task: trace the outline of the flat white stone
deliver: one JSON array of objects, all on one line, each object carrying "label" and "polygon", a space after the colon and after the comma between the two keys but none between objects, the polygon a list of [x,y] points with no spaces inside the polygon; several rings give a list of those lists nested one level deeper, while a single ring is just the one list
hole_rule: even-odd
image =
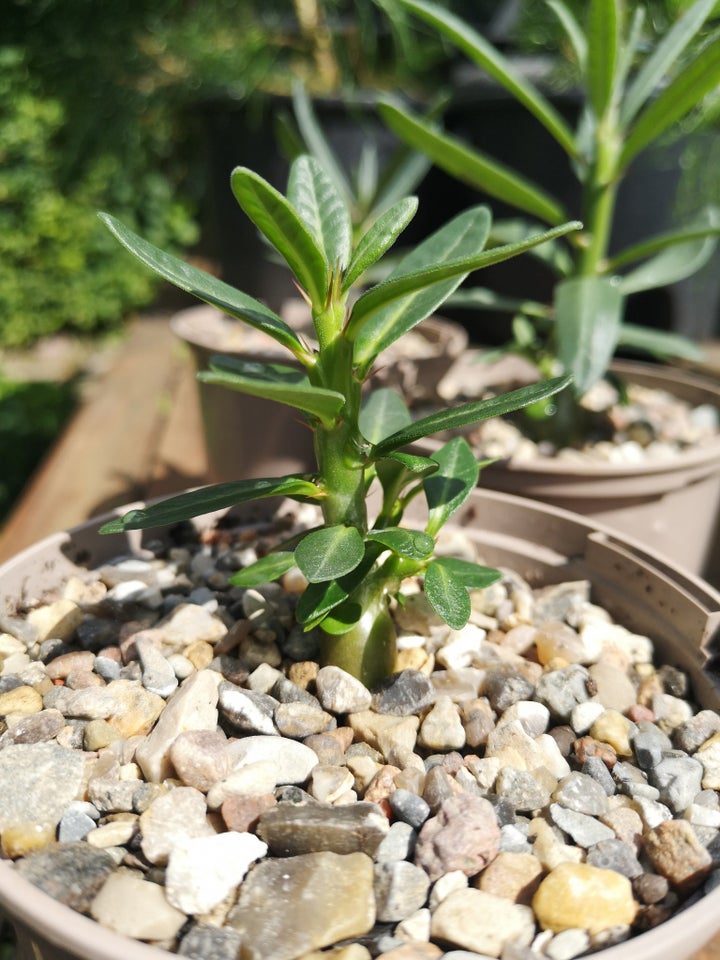
[{"label": "flat white stone", "polygon": [[232,892],[241,882],[252,863],[265,855],[268,849],[266,844],[250,833],[226,832],[212,836],[191,839],[173,849],[170,855],[166,872],[166,898],[171,905],[188,914],[199,914],[208,913]]}]

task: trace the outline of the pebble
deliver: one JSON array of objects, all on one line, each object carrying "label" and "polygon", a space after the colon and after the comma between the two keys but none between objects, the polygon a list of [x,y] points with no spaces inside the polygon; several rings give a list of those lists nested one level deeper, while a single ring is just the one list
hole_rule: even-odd
[{"label": "pebble", "polygon": [[445,873],[458,870],[470,877],[475,875],[493,859],[499,851],[500,829],[491,803],[485,798],[465,793],[444,800],[437,815],[427,820],[420,831],[416,848],[415,863],[426,870],[431,880],[435,881]]},{"label": "pebble", "polygon": [[445,751],[461,749],[465,744],[466,736],[458,708],[448,696],[440,696],[423,720],[419,731],[418,742],[421,747],[434,751]]},{"label": "pebble", "polygon": [[404,860],[377,862],[374,869],[374,893],[376,905],[376,919],[380,922],[398,922],[407,918],[425,904],[430,884],[430,879],[424,870]]},{"label": "pebble", "polygon": [[83,842],[72,842],[49,847],[45,850],[31,854],[16,863],[15,868],[21,876],[53,898],[82,913],[88,913],[95,897],[115,869],[115,862],[106,851],[94,848]]},{"label": "pebble", "polygon": [[431,814],[430,806],[424,799],[410,791],[400,788],[393,791],[389,798],[389,803],[394,815],[401,820],[417,830],[419,830]]},{"label": "pebble", "polygon": [[684,820],[668,820],[645,832],[643,838],[644,848],[656,871],[667,879],[674,889],[686,892],[697,887],[712,868],[712,857],[705,847],[701,844],[691,824]]},{"label": "pebble", "polygon": [[372,701],[372,696],[370,692],[361,682],[339,667],[329,665],[323,667],[319,670],[315,679],[317,697],[323,709],[338,715],[361,712],[370,708]]},{"label": "pebble", "polygon": [[400,717],[409,717],[422,711],[431,705],[435,698],[435,691],[431,680],[422,672],[415,670],[408,669],[396,674],[381,683],[379,689],[372,698],[372,706],[377,713]]},{"label": "pebble", "polygon": [[565,930],[579,928],[585,930],[592,936],[617,926],[631,925],[635,917],[636,907],[629,879],[614,871],[603,869],[583,863],[560,863],[541,882],[533,899],[533,909],[541,927],[559,933]]},{"label": "pebble", "polygon": [[535,920],[531,907],[514,903],[481,890],[469,888],[452,892],[442,901],[432,915],[431,930],[433,937],[457,946],[491,957],[500,957],[506,941],[513,940],[527,946],[531,943],[535,932]]},{"label": "pebble", "polygon": [[166,699],[174,692],[178,685],[178,680],[172,666],[161,652],[159,644],[149,637],[138,637],[135,641],[136,650],[141,664],[143,685],[148,691]]},{"label": "pebble", "polygon": [[201,923],[195,923],[190,928],[181,938],[178,949],[178,954],[191,960],[235,960],[239,955],[241,940],[239,933],[232,929],[225,927],[218,927]]},{"label": "pebble", "polygon": [[284,857],[327,851],[339,854],[362,852],[372,857],[389,831],[389,823],[381,809],[375,803],[364,802],[348,805],[334,806],[281,803],[265,812],[260,818],[257,828],[257,835],[266,842],[273,856]]},{"label": "pebble", "polygon": [[162,865],[166,864],[170,854],[177,845],[191,838],[208,836],[215,833],[206,818],[207,808],[205,798],[201,792],[191,787],[177,787],[157,797],[140,816],[141,845],[144,856],[153,864]]},{"label": "pebble", "polygon": [[105,927],[123,935],[146,941],[164,941],[175,937],[187,919],[184,913],[173,907],[167,900],[162,886],[144,879],[135,873],[118,871],[110,875],[90,906],[90,915]]},{"label": "pebble", "polygon": [[274,712],[273,718],[276,727],[281,736],[298,740],[304,739],[312,735],[325,732],[336,727],[337,721],[333,716],[322,709],[317,701],[311,704],[297,701],[286,703],[279,703]]},{"label": "pebble", "polygon": [[9,744],[0,751],[0,781],[3,785],[3,798],[0,807],[0,835],[11,826],[20,823],[34,823],[57,825],[80,790],[84,774],[83,756],[80,752],[70,751],[51,743]]},{"label": "pebble", "polygon": [[474,885],[486,892],[519,904],[530,906],[534,895],[545,872],[538,859],[528,852],[515,852],[501,851],[474,881]]},{"label": "pebble", "polygon": [[276,784],[301,784],[305,782],[318,762],[317,754],[303,743],[281,737],[257,735],[244,737],[233,742],[229,749],[230,767],[235,770],[258,761],[266,761],[272,763],[274,767]]},{"label": "pebble", "polygon": [[238,833],[230,831],[209,836],[192,838],[171,848],[165,878],[165,891],[168,902],[183,913],[193,915],[208,913],[237,889],[252,864],[267,853],[267,845],[251,833]]}]

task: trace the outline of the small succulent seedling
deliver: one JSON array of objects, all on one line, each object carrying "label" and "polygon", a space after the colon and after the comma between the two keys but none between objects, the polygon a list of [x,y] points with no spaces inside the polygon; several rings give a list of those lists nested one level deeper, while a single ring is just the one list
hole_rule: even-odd
[{"label": "small succulent seedling", "polygon": [[[641,4],[623,4],[621,0],[590,0],[584,29],[563,0],[545,0],[564,28],[582,99],[577,127],[573,130],[538,88],[519,72],[505,56],[460,18],[432,0],[393,0],[393,4],[417,16],[503,86],[546,130],[566,154],[581,186],[583,231],[558,244],[544,246],[538,253],[556,278],[552,305],[499,296],[481,288],[463,291],[452,303],[515,313],[511,350],[527,355],[543,369],[572,373],[574,389],[563,392],[551,427],[563,443],[582,433],[583,410],[576,401],[605,374],[618,346],[642,351],[660,358],[676,356],[697,359],[700,354],[694,343],[678,335],[622,322],[627,295],[668,285],[691,275],[710,259],[720,230],[720,209],[709,204],[687,225],[641,241],[611,255],[610,240],[617,207],[618,189],[637,155],[679,125],[720,83],[720,44],[716,36],[702,39],[701,29],[714,12],[717,0],[695,0],[656,45],[648,48],[643,34],[644,10]],[[543,224],[558,224],[569,218],[559,199],[483,151],[474,148],[389,99],[379,108],[389,127],[409,145],[420,150],[451,175]],[[493,224],[494,242],[503,242],[538,228],[515,220]]]},{"label": "small succulent seedling", "polygon": [[[257,363],[217,356],[201,380],[286,404],[300,411],[313,431],[317,468],[314,473],[244,480],[205,487],[129,513],[104,525],[103,532],[119,532],[175,522],[247,501],[279,495],[318,505],[324,522],[237,573],[231,582],[244,587],[279,578],[296,564],[309,582],[297,605],[297,619],[306,628],[322,628],[325,661],[335,663],[371,686],[394,669],[397,642],[387,606],[407,576],[422,575],[427,599],[446,622],[460,629],[471,612],[467,588],[487,586],[500,575],[494,570],[456,559],[434,556],[437,533],[475,487],[480,467],[463,437],[452,439],[431,460],[402,450],[421,437],[511,411],[559,392],[570,378],[543,381],[502,396],[446,409],[414,422],[400,397],[388,389],[373,391],[363,405],[363,386],[371,377],[382,351],[434,311],[470,272],[505,259],[582,226],[572,222],[518,243],[483,251],[492,218],[483,205],[463,212],[407,254],[387,279],[361,292],[355,289],[366,270],[390,248],[415,213],[418,200],[405,197],[390,208],[353,244],[349,212],[318,161],[302,155],[291,166],[287,198],[248,168],[233,170],[231,188],[241,207],[289,265],[311,311],[318,345],[312,349],[278,316],[260,302],[147,243],[109,215],[101,215],[113,233],[142,262],[179,287],[269,335],[287,350],[294,365]],[[400,526],[407,505],[420,494],[427,500],[427,523],[422,531]],[[383,492],[377,516],[370,522],[367,491],[375,478]]]}]

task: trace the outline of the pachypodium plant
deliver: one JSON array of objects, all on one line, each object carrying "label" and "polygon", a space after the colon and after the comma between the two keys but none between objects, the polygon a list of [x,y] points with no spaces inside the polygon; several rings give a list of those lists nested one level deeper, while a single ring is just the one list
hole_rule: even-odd
[{"label": "pachypodium plant", "polygon": [[[297,602],[296,617],[305,628],[321,627],[324,659],[354,674],[370,687],[393,670],[397,645],[388,606],[407,576],[421,575],[429,602],[452,627],[461,628],[470,614],[468,588],[486,586],[499,576],[497,572],[465,561],[434,555],[437,533],[475,487],[480,467],[463,437],[454,438],[431,459],[402,450],[421,437],[508,412],[562,391],[569,377],[543,381],[499,397],[468,403],[413,421],[400,396],[387,389],[372,391],[363,403],[363,386],[371,377],[382,351],[434,311],[471,271],[507,258],[582,226],[571,222],[521,242],[484,251],[491,220],[487,207],[479,206],[463,212],[407,254],[388,278],[356,295],[355,286],[370,265],[384,256],[413,216],[418,200],[406,197],[392,207],[353,245],[349,212],[316,159],[302,155],[292,164],[286,197],[248,168],[233,170],[231,187],[242,209],[288,263],[312,313],[318,347],[310,347],[278,316],[258,301],[149,244],[106,213],[100,215],[125,247],[167,280],[270,336],[287,350],[293,365],[258,363],[223,357],[213,358],[210,370],[199,375],[204,381],[287,404],[301,413],[313,431],[317,468],[313,473],[222,483],[182,494],[115,519],[102,528],[108,533],[172,523],[251,500],[279,495],[318,505],[323,522],[232,576],[232,584],[249,587],[278,578],[297,565],[309,583]],[[408,503],[421,494],[427,501],[427,522],[421,531],[400,526]],[[383,491],[376,517],[369,519],[368,489],[375,478]]]},{"label": "pachypodium plant", "polygon": [[[720,86],[720,45],[717,35],[702,37],[702,29],[716,8],[716,0],[695,0],[654,47],[646,44],[643,6],[615,0],[589,0],[584,28],[562,0],[545,0],[564,28],[582,100],[576,129],[571,128],[546,97],[509,60],[463,20],[431,0],[391,0],[394,5],[422,20],[505,88],[543,126],[565,152],[581,186],[583,231],[537,251],[556,277],[552,305],[496,295],[480,288],[461,291],[454,304],[507,311],[515,315],[511,349],[529,356],[544,370],[571,372],[574,384],[553,406],[555,432],[564,443],[582,431],[582,409],[577,401],[595,382],[604,377],[618,347],[644,351],[659,358],[678,356],[699,359],[697,345],[678,335],[622,322],[626,299],[630,294],[668,285],[690,276],[711,258],[720,230],[720,208],[708,204],[690,224],[646,239],[621,251],[609,251],[619,188],[632,163],[645,149],[674,130]],[[559,199],[483,151],[476,149],[389,99],[379,109],[389,127],[409,145],[424,152],[439,167],[488,196],[514,207],[536,224],[516,220],[493,224],[494,242],[507,242],[537,228],[537,223],[558,224],[569,218]]]}]

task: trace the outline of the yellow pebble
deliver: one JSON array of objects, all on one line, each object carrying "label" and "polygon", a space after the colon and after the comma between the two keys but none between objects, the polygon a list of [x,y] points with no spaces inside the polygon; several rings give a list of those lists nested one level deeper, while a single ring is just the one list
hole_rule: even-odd
[{"label": "yellow pebble", "polygon": [[28,715],[36,713],[42,710],[43,702],[41,695],[31,686],[19,686],[0,695],[0,716],[5,716],[11,714],[21,714]]},{"label": "yellow pebble", "polygon": [[183,654],[193,665],[198,670],[207,669],[215,656],[213,648],[210,644],[205,641],[195,641],[184,650]]},{"label": "yellow pebble", "polygon": [[632,925],[638,907],[633,898],[630,880],[616,871],[594,867],[584,863],[562,863],[553,869],[541,882],[532,902],[533,909],[541,928],[558,933],[567,929],[579,928],[587,930],[591,936],[616,926]]},{"label": "yellow pebble", "polygon": [[32,852],[55,843],[56,837],[56,829],[54,824],[41,824],[29,822],[9,825],[2,832],[0,847],[3,858],[14,859],[25,856]]},{"label": "yellow pebble", "polygon": [[629,739],[631,727],[631,722],[619,712],[608,708],[597,718],[590,729],[590,736],[594,739],[607,743],[614,748],[619,756],[631,756],[633,751]]}]

